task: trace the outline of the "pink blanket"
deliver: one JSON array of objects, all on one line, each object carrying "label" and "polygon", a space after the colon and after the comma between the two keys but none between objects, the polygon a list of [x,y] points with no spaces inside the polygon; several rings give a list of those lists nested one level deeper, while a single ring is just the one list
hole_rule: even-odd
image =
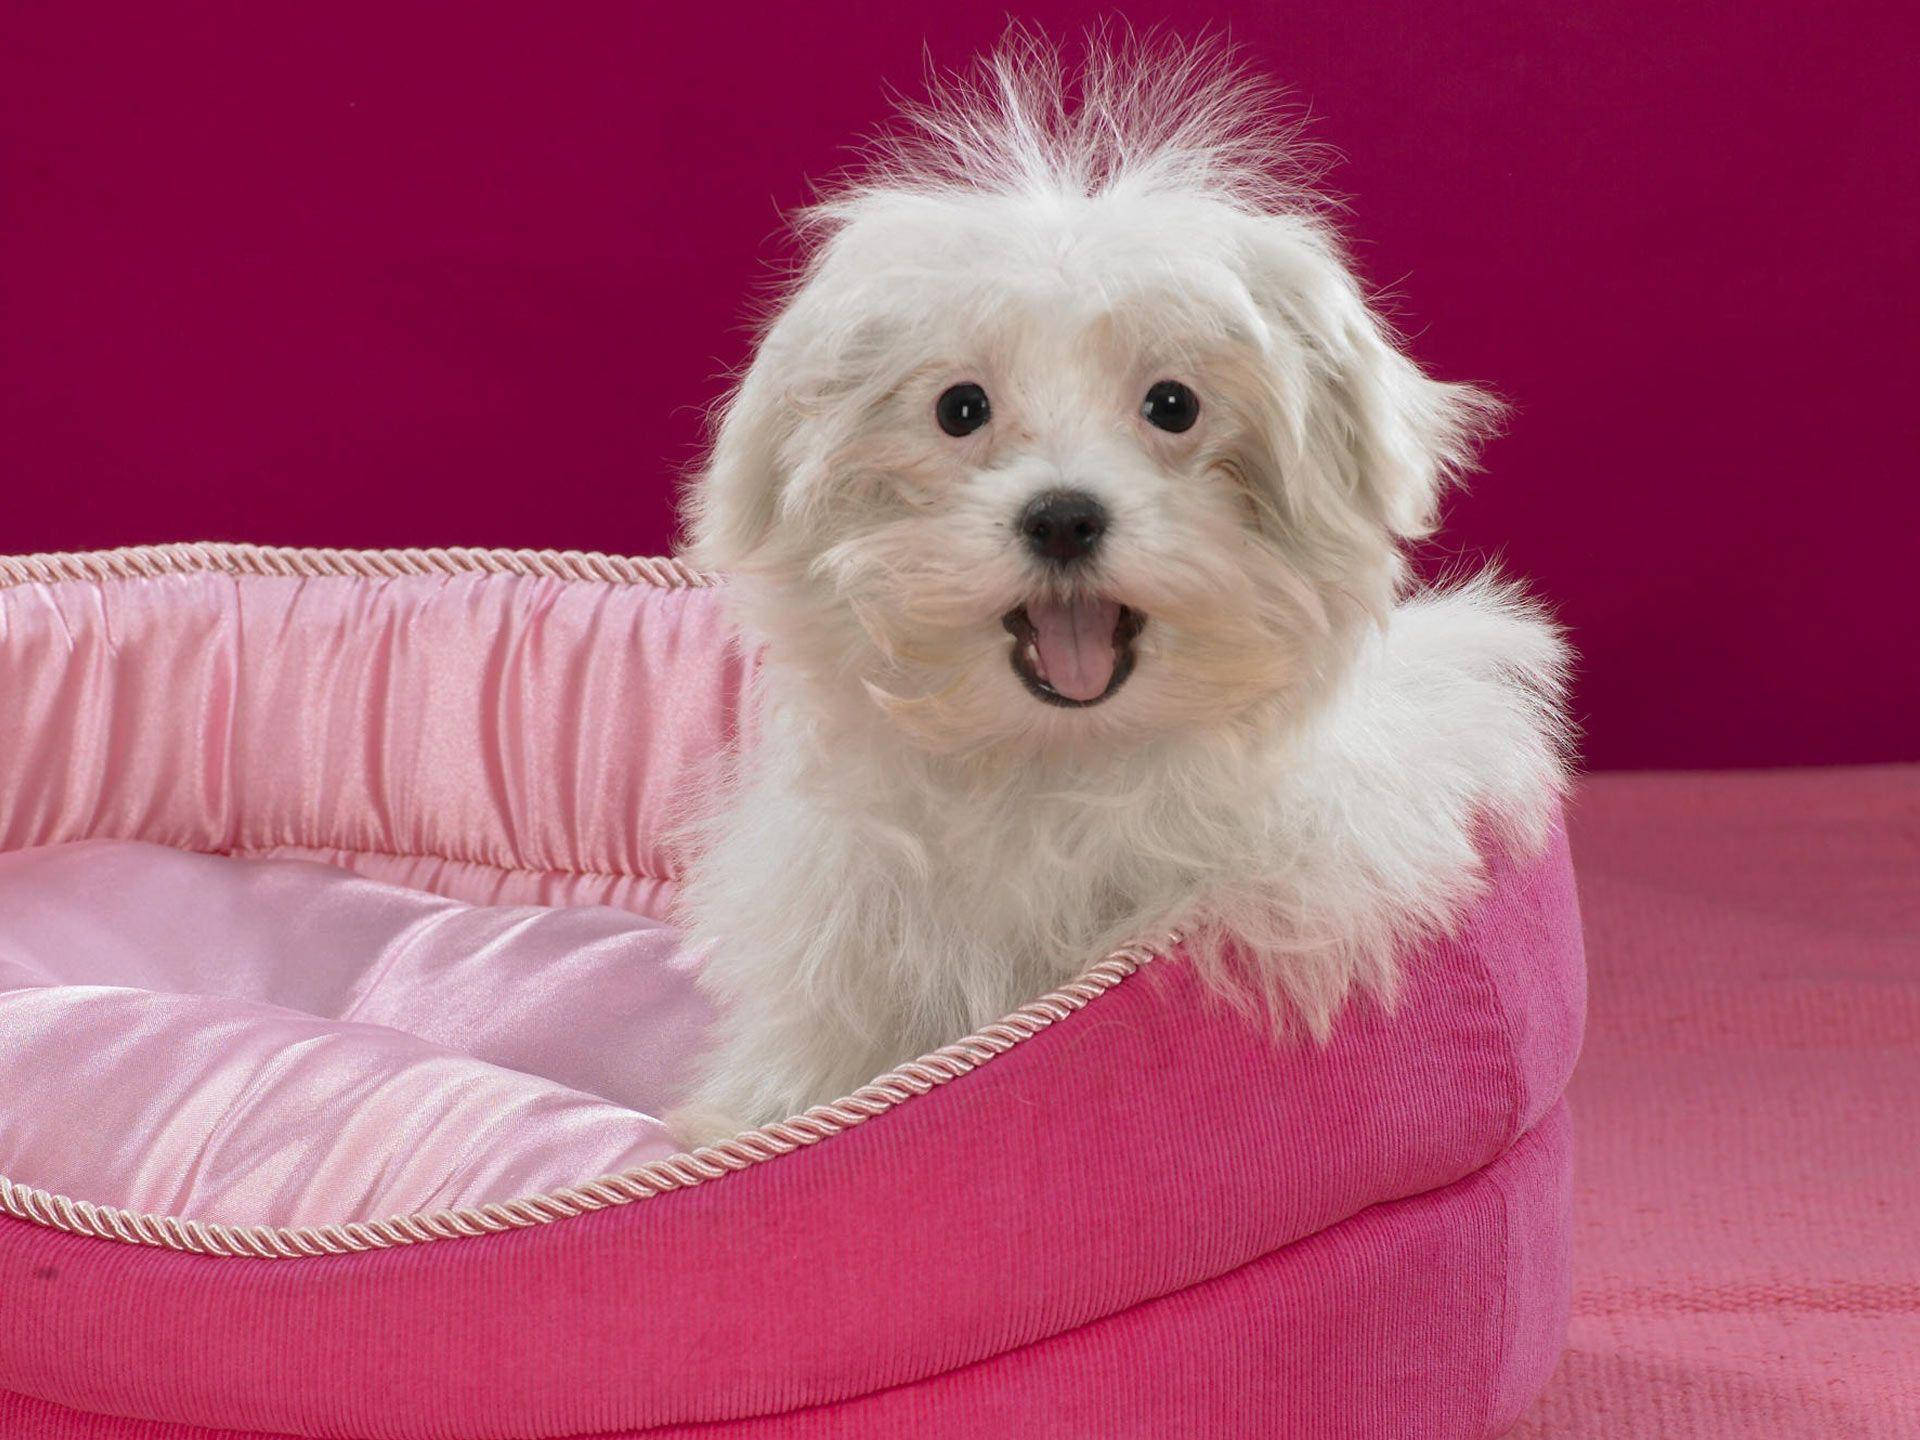
[{"label": "pink blanket", "polygon": [[1554,1381],[1517,1434],[1528,1439],[1843,1440],[1920,1436],[1920,767],[1744,774],[1599,777],[1586,785],[1571,818],[1593,988],[1586,1048],[1568,1095],[1579,1123],[1574,1242],[1575,1296],[1569,1345]]}]

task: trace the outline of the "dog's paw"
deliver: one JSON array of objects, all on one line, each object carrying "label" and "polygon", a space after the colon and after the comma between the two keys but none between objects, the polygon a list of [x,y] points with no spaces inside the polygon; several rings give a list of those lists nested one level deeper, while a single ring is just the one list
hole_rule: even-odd
[{"label": "dog's paw", "polygon": [[677,1142],[687,1151],[728,1140],[750,1128],[736,1117],[710,1107],[689,1105],[672,1110],[664,1119]]}]

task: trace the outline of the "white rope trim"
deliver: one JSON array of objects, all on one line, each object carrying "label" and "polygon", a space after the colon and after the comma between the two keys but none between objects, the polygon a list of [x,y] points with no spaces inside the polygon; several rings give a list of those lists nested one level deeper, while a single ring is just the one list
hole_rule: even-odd
[{"label": "white rope trim", "polygon": [[676,588],[710,586],[720,578],[697,570],[675,557],[616,557],[595,552],[456,548],[367,550],[310,549],[210,542],[196,542],[88,552],[0,556],[0,587],[32,583],[148,578],[165,575],[214,572],[236,575],[313,578],[339,576],[379,578],[432,575],[503,574],[577,581]]},{"label": "white rope trim", "polygon": [[[852,1094],[725,1141],[553,1192],[486,1205],[412,1214],[383,1220],[299,1227],[233,1226],[96,1205],[0,1177],[0,1211],[22,1220],[82,1235],[222,1257],[283,1258],[361,1252],[531,1227],[697,1185],[818,1143],[973,1070],[1090,1003],[1178,942],[1170,935],[1161,948],[1137,946],[1117,950],[1070,982],[973,1034],[887,1072]],[[675,588],[710,586],[720,579],[670,557],[616,557],[592,552],[455,548],[388,550],[317,549],[197,542],[100,551],[0,557],[0,586],[136,578],[207,572],[255,576],[384,578],[485,573]]]},{"label": "white rope trim", "polygon": [[1117,950],[1070,982],[973,1034],[889,1071],[852,1094],[693,1152],[677,1154],[635,1169],[539,1195],[479,1206],[412,1214],[384,1220],[299,1227],[233,1226],[95,1205],[0,1177],[0,1210],[19,1219],[81,1235],[213,1256],[273,1259],[361,1252],[531,1227],[695,1186],[818,1143],[969,1073],[1094,1001],[1178,942],[1170,935],[1161,947],[1136,946]]}]

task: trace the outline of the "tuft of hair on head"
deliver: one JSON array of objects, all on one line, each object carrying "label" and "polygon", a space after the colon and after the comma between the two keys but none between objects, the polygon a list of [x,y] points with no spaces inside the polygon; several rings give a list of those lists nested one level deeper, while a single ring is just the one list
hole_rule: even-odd
[{"label": "tuft of hair on head", "polygon": [[[1498,425],[1499,401],[1469,386],[1432,381],[1406,354],[1355,273],[1328,212],[1339,207],[1320,185],[1332,152],[1303,139],[1304,114],[1217,33],[1190,39],[1110,25],[1095,27],[1071,54],[1017,23],[969,70],[927,73],[925,101],[898,100],[898,120],[865,147],[863,161],[823,187],[817,202],[793,217],[801,251],[767,304],[754,363],[712,418],[714,446],[687,508],[693,555],[708,567],[740,571],[760,558],[782,503],[776,483],[807,404],[831,390],[833,378],[808,348],[855,353],[871,330],[851,283],[869,278],[856,236],[889,233],[888,220],[940,221],[944,206],[985,199],[1044,214],[1095,202],[1201,201],[1234,232],[1252,299],[1274,330],[1300,332],[1309,398],[1291,410],[1277,398],[1266,438],[1275,506],[1282,472],[1313,482],[1287,487],[1296,504],[1313,507],[1312,524],[1289,523],[1296,557],[1311,558],[1329,584],[1372,595],[1364,603],[1379,613],[1405,570],[1377,544],[1381,527],[1396,542],[1431,532],[1446,484],[1471,468],[1478,443]],[[806,292],[845,256],[855,256],[832,303],[801,313]]]},{"label": "tuft of hair on head", "polygon": [[833,229],[878,196],[940,197],[958,192],[1046,201],[1199,190],[1249,213],[1320,212],[1333,203],[1316,189],[1332,153],[1303,139],[1305,117],[1220,34],[1182,37],[1107,23],[1090,29],[1076,55],[1016,21],[991,51],[963,71],[943,72],[928,64],[925,101],[896,97],[898,122],[865,145],[861,162],[799,217],[804,230]]}]

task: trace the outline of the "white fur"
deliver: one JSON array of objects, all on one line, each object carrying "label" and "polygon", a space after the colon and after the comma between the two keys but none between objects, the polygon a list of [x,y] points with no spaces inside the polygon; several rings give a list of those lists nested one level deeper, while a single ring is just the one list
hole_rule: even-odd
[{"label": "white fur", "polygon": [[[693,1140],[796,1113],[996,1018],[1122,944],[1180,928],[1210,976],[1323,1034],[1356,986],[1392,1000],[1396,958],[1410,939],[1445,926],[1481,881],[1476,829],[1488,820],[1512,844],[1538,843],[1563,779],[1562,642],[1515,590],[1487,579],[1407,598],[1400,544],[1431,529],[1438,493],[1495,409],[1478,391],[1431,380],[1399,352],[1344,263],[1334,234],[1294,178],[1270,105],[1210,47],[1105,49],[1076,77],[1041,46],[1016,37],[971,87],[945,86],[860,179],[809,215],[812,255],[728,406],[690,509],[697,561],[733,572],[727,598],[749,642],[765,645],[756,743],[700,828],[681,918],[710,953],[703,981],[726,1010],[720,1045],[682,1124]],[[1041,704],[1012,673],[1002,615],[1061,582],[1025,552],[1013,522],[1032,495],[1064,486],[1093,492],[1113,520],[1086,587],[1146,614],[1134,675],[1101,705],[1074,710]],[[1149,385],[1171,377],[1201,396],[1200,422],[1182,436],[1154,430],[1138,411]],[[992,423],[958,440],[935,425],[934,398],[963,379],[988,389]]]}]

